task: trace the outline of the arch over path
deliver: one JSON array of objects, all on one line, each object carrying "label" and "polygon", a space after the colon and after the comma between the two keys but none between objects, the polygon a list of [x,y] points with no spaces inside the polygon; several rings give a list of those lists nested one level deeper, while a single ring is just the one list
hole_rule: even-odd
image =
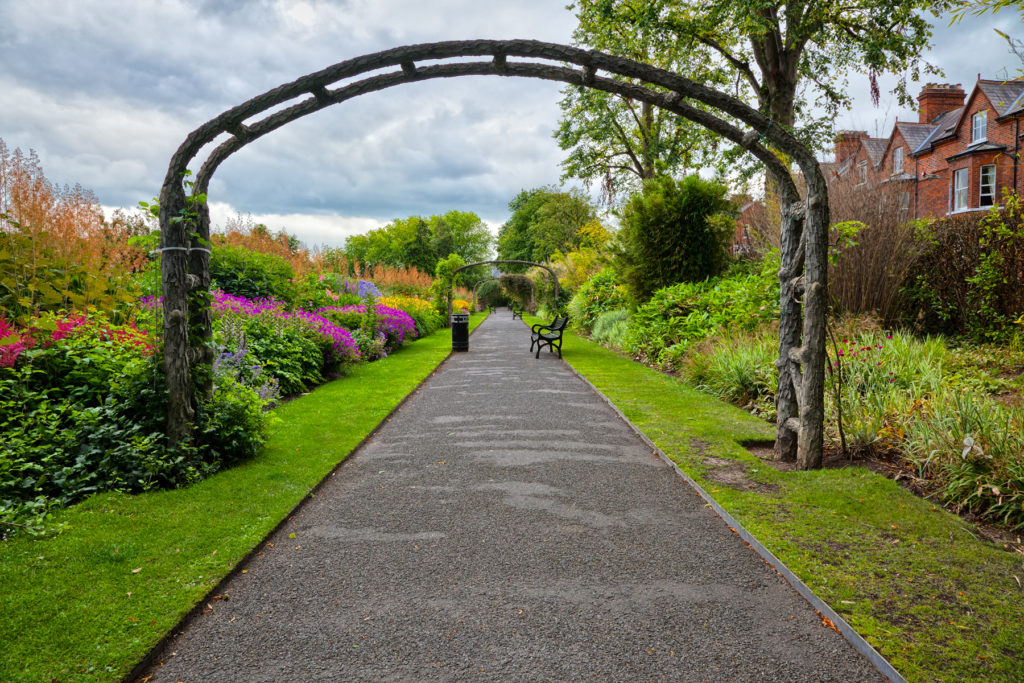
[{"label": "arch over path", "polygon": [[500,280],[496,277],[488,277],[480,280],[475,283],[473,289],[473,306],[475,311],[477,304],[477,300],[478,288],[483,284],[490,282]]},{"label": "arch over path", "polygon": [[[171,158],[160,193],[160,214],[164,325],[164,361],[169,393],[167,436],[174,441],[190,438],[195,394],[192,366],[212,363],[213,351],[207,343],[213,331],[208,301],[210,218],[205,196],[212,175],[224,160],[247,144],[296,119],[357,96],[409,82],[470,75],[490,75],[538,78],[598,89],[648,103],[687,118],[745,148],[764,164],[778,187],[783,210],[780,320],[777,456],[786,460],[797,459],[802,468],[820,467],[822,453],[828,204],[826,182],[813,154],[789,132],[736,98],[674,73],[628,59],[596,51],[530,40],[469,40],[405,46],[347,60],[278,87],[226,111],[192,131]],[[773,149],[789,157],[800,167],[807,187],[807,201],[802,203],[790,172]],[[188,183],[188,166],[207,145],[228,136],[209,153],[192,183]],[[488,56],[484,61],[453,61],[423,65],[416,62]],[[358,76],[389,68],[393,70],[356,80]]]},{"label": "arch over path", "polygon": [[[478,262],[465,265],[453,271],[452,276],[452,280],[448,284],[448,318],[450,323],[452,313],[451,296],[451,289],[454,281],[454,277],[461,271],[477,266],[491,264],[517,264],[526,265],[543,268],[549,272],[554,284],[554,296],[556,303],[559,295],[559,282],[557,276],[552,268],[541,263],[522,260],[509,260],[491,260]],[[474,300],[475,298],[475,286],[474,288]]]}]

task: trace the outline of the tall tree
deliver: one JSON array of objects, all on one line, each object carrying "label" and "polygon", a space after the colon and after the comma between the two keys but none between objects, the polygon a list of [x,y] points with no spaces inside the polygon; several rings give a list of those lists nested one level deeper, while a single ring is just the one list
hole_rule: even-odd
[{"label": "tall tree", "polygon": [[[681,53],[692,49],[709,58],[695,72],[684,62],[675,70],[698,81],[713,73],[715,82],[728,81],[737,95],[782,126],[794,130],[802,140],[818,148],[830,145],[835,111],[849,103],[848,73],[868,73],[872,97],[878,98],[876,75],[886,71],[904,75],[894,90],[902,104],[913,104],[906,79],[919,80],[921,73],[938,73],[937,69],[922,58],[932,34],[927,16],[949,8],[954,0],[694,0],[576,0],[573,5],[582,26],[599,28],[598,38],[614,32],[674,45]],[[595,44],[615,52],[617,40]],[[811,104],[824,108],[826,114],[816,116]]]},{"label": "tall tree", "polygon": [[521,192],[508,204],[513,214],[499,231],[498,244],[499,258],[540,262],[549,260],[555,252],[568,252],[592,241],[597,233],[593,225],[598,221],[596,209],[587,197],[579,190],[559,191],[552,188],[539,188]]},{"label": "tall tree", "polygon": [[421,218],[415,217],[415,231],[413,235],[404,245],[404,266],[413,267],[425,273],[433,273],[436,267],[438,257],[433,245],[428,224]]},{"label": "tall tree", "polygon": [[435,250],[439,257],[455,252],[468,263],[485,260],[490,256],[493,237],[486,224],[475,213],[453,210],[439,216],[433,216],[427,221],[432,234]]},{"label": "tall tree", "polygon": [[[718,138],[704,128],[645,102],[637,102],[622,96],[580,86],[568,86],[563,89],[560,104],[562,116],[554,136],[562,149],[570,152],[562,163],[563,179],[576,177],[589,184],[599,181],[602,201],[612,204],[618,195],[639,190],[642,181],[660,174],[672,174],[705,165],[718,145]],[[662,32],[618,21],[614,15],[580,6],[578,15],[579,23],[573,35],[574,44],[599,49],[690,76],[707,83],[721,83],[721,75],[704,67],[710,63],[706,49],[688,49]]]}]

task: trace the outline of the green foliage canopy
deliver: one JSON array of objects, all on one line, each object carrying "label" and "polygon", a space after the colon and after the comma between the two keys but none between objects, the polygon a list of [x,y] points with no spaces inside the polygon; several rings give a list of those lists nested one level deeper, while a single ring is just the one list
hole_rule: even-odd
[{"label": "green foliage canopy", "polygon": [[[549,261],[556,252],[566,253],[587,246],[598,246],[592,243],[604,232],[594,229],[598,224],[596,208],[580,190],[561,191],[548,187],[521,191],[508,205],[513,214],[500,229],[498,237],[498,259],[521,260],[539,262]],[[518,270],[509,265],[508,271]]]},{"label": "green foliage canopy", "polygon": [[425,273],[434,273],[440,256],[455,253],[469,262],[486,260],[490,254],[493,237],[486,225],[475,213],[453,210],[441,215],[436,215],[425,219],[418,216],[411,216],[405,219],[396,219],[386,226],[358,235],[349,237],[345,246],[345,254],[349,261],[369,266],[414,267]]},{"label": "green foliage canopy", "polygon": [[[570,5],[581,22],[576,40],[632,58],[630,47],[641,40],[699,54],[702,59],[677,61],[671,65],[681,74],[699,81],[731,84],[730,90],[783,126],[790,127],[810,146],[824,148],[831,144],[835,111],[850,103],[848,73],[868,73],[872,97],[878,98],[876,75],[885,72],[904,74],[895,91],[902,105],[914,104],[906,83],[920,80],[922,75],[940,71],[921,57],[930,46],[932,33],[927,14],[935,15],[955,4],[949,0],[848,0],[785,1],[777,0],[577,0]],[[812,104],[826,109],[821,116]]]}]

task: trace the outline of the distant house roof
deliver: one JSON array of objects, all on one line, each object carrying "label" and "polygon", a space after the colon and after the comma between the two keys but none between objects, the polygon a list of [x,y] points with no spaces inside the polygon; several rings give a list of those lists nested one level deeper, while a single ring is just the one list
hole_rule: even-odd
[{"label": "distant house roof", "polygon": [[1024,94],[1024,81],[1020,80],[999,81],[993,80],[979,80],[977,86],[986,96],[1000,117],[1020,111]]},{"label": "distant house roof", "polygon": [[921,146],[935,128],[933,124],[926,124],[896,121],[895,127],[900,133],[910,149],[912,151]]},{"label": "distant house roof", "polygon": [[961,107],[947,112],[937,117],[934,122],[934,128],[931,132],[919,146],[910,153],[917,154],[924,152],[938,142],[950,137],[954,134],[957,124],[965,108]]},{"label": "distant house roof", "polygon": [[884,156],[885,150],[888,144],[888,140],[884,138],[863,138],[862,143],[868,154],[869,158],[874,166],[878,165]]}]

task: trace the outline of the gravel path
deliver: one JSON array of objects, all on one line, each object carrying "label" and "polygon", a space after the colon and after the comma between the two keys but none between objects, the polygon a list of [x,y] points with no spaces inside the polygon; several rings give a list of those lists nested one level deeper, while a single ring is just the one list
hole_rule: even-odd
[{"label": "gravel path", "polygon": [[318,493],[231,581],[225,591],[231,599],[216,601],[171,643],[153,681],[493,680],[878,681],[881,675],[837,633],[823,626],[811,607],[713,514],[693,490],[633,434],[628,426],[553,354],[528,354],[528,329],[503,309],[486,320],[470,338],[470,352],[455,354]]}]

